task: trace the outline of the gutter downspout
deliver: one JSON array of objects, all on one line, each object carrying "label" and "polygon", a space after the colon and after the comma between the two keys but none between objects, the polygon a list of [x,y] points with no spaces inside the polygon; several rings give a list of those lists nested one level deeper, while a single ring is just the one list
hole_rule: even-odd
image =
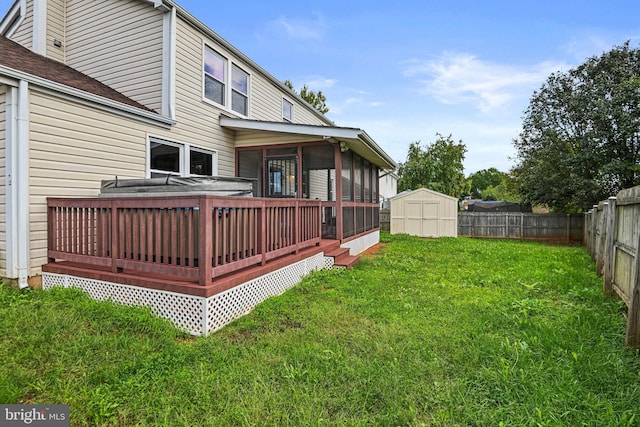
[{"label": "gutter downspout", "polygon": [[32,44],[32,51],[46,57],[47,49],[46,43],[47,39],[47,0],[33,0],[33,21]]},{"label": "gutter downspout", "polygon": [[30,215],[29,198],[29,84],[21,80],[18,84],[17,97],[16,137],[15,158],[11,162],[17,167],[13,172],[13,182],[14,188],[13,195],[16,208],[15,225],[17,242],[13,243],[17,246],[17,268],[18,284],[21,289],[28,286],[28,278],[30,258],[29,219]]},{"label": "gutter downspout", "polygon": [[175,120],[175,113],[176,97],[175,93],[176,83],[176,9],[172,8],[163,12],[163,44],[162,98],[162,108],[161,115]]},{"label": "gutter downspout", "polygon": [[7,85],[5,120],[6,125],[5,134],[5,184],[6,228],[6,276],[9,280],[18,278],[17,257],[17,222],[18,212],[15,194],[16,192],[17,181],[15,181],[14,172],[17,171],[16,156],[18,135],[17,124],[18,88],[13,85]]},{"label": "gutter downspout", "polygon": [[5,170],[6,185],[5,189],[6,201],[6,248],[7,252],[6,273],[8,279],[17,279],[19,288],[24,288],[28,286],[28,277],[30,261],[29,224],[29,88],[28,82],[21,80],[17,82],[17,86],[7,86],[8,90],[6,96],[6,145]]}]

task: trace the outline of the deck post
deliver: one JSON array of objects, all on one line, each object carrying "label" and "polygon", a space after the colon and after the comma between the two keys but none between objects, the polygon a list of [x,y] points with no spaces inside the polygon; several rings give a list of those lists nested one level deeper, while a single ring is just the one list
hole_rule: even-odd
[{"label": "deck post", "polygon": [[302,224],[300,220],[301,218],[300,209],[301,209],[299,201],[296,199],[295,203],[294,214],[294,229],[295,249],[294,253],[298,253],[300,245],[301,225]]},{"label": "deck post", "polygon": [[[55,221],[54,212],[57,209],[50,206],[48,206],[47,211],[47,240],[48,240],[47,244],[48,252],[53,248],[57,249],[57,242],[54,243],[54,238],[57,234],[57,225]],[[48,257],[48,262],[50,263],[55,262],[55,258]]]},{"label": "deck post", "polygon": [[199,284],[203,286],[208,285],[212,279],[213,237],[213,202],[211,198],[206,196],[199,197],[199,228],[198,232],[199,236],[198,246],[199,272]]},{"label": "deck post", "polygon": [[120,229],[118,207],[115,199],[110,200],[111,220],[111,249],[110,247],[111,255],[111,271],[114,273],[118,273],[117,261],[119,254],[120,234]]},{"label": "deck post", "polygon": [[266,203],[264,200],[261,202],[260,213],[261,211],[260,220],[260,230],[258,234],[260,240],[260,244],[261,258],[260,265],[265,265],[266,261],[267,243],[267,212]]},{"label": "deck post", "polygon": [[335,199],[336,203],[336,210],[335,214],[336,220],[336,234],[335,236],[338,241],[342,242],[343,238],[343,205],[342,207],[343,199],[343,187],[342,164],[342,154],[340,150],[340,144],[334,144],[334,160],[336,172],[336,195]]}]

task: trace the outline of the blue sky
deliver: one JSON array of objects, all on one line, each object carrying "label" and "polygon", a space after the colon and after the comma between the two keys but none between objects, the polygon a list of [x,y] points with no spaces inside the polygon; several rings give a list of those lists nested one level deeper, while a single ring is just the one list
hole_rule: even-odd
[{"label": "blue sky", "polygon": [[[389,2],[354,0],[327,1],[281,0],[274,2],[247,0],[240,2],[212,2],[208,0],[181,0],[182,6],[280,80],[290,79],[298,89],[303,84],[325,93],[330,111],[328,115],[337,125],[364,128],[395,161],[405,161],[409,143],[413,142],[432,143],[439,132],[466,143],[465,174],[493,166],[505,172],[514,164],[512,140],[518,136],[523,112],[533,91],[541,86],[551,72],[573,68],[590,56],[597,55],[630,39],[635,48],[640,43],[640,4],[635,0],[579,1],[575,0],[497,1],[403,1]],[[0,10],[6,11],[13,0],[0,0]]]}]

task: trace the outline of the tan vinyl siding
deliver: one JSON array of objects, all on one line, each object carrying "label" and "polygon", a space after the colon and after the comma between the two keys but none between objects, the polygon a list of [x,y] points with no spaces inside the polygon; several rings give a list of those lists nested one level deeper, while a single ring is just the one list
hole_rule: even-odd
[{"label": "tan vinyl siding", "polygon": [[294,101],[294,113],[293,122],[296,123],[304,124],[323,125],[327,125],[327,123],[321,120],[313,113],[309,109],[309,108],[305,102],[304,107],[300,101]]},{"label": "tan vinyl siding", "polygon": [[[252,119],[268,121],[283,121],[282,114],[282,100],[285,93],[278,87],[265,78],[256,73],[252,74],[251,113]],[[327,125],[328,123],[322,120],[309,110],[303,103],[292,97],[286,94],[287,99],[294,104],[294,114],[293,123],[316,125]]]},{"label": "tan vinyl siding", "polygon": [[270,121],[282,121],[282,98],[283,94],[278,91],[270,82],[261,76],[256,74],[252,80],[252,95],[251,99],[252,107],[252,119]]},{"label": "tan vinyl siding", "polygon": [[317,142],[320,137],[300,135],[284,135],[275,133],[263,132],[241,131],[236,131],[236,146],[239,147],[264,146],[265,145],[284,144],[308,142]]},{"label": "tan vinyl siding", "polygon": [[294,123],[317,125],[329,125],[329,120],[323,120],[312,112],[308,107],[291,96],[256,69],[232,54],[215,41],[179,18],[177,28],[177,46],[178,64],[177,79],[178,93],[182,89],[191,93],[194,98],[190,101],[200,101],[200,108],[207,115],[209,111],[217,121],[220,113],[237,117],[241,117],[230,109],[215,105],[203,100],[203,45],[205,44],[250,74],[249,119],[278,122],[283,121],[282,114],[282,99],[284,95],[294,103]]},{"label": "tan vinyl siding", "polygon": [[33,91],[30,94],[31,105],[30,118],[30,240],[31,274],[39,274],[41,264],[46,263],[46,197],[96,196],[99,192],[101,179],[113,179],[115,175],[125,178],[140,178],[145,176],[146,150],[146,132],[152,126]]},{"label": "tan vinyl siding", "polygon": [[[46,44],[47,54],[48,57],[61,62],[65,62],[65,53],[64,51],[66,46],[65,39],[65,0],[47,0],[48,13],[47,14],[47,40]],[[62,42],[62,47],[57,47],[53,45],[54,40],[58,40]]]},{"label": "tan vinyl siding", "polygon": [[326,170],[309,170],[309,193],[308,198],[313,199],[319,199],[323,201],[329,201],[328,179],[331,179],[332,187],[332,193],[335,197],[335,170],[331,170],[328,175]]},{"label": "tan vinyl siding", "polygon": [[219,125],[220,112],[231,113],[203,100],[202,86],[203,42],[202,35],[182,20],[178,20],[177,26],[176,61],[176,118],[178,123],[172,130],[172,138],[185,143],[196,144],[202,148],[218,152],[218,174],[224,176],[235,176],[235,151],[233,131],[222,129]]},{"label": "tan vinyl siding", "polygon": [[154,9],[149,3],[136,0],[115,0],[93,1],[67,0],[66,57],[68,65],[110,86],[146,106],[157,111],[161,111],[162,97],[163,19],[162,13]]},{"label": "tan vinyl siding", "polygon": [[4,85],[0,85],[0,274],[2,277],[6,277],[6,197],[5,188],[6,136],[6,88]]},{"label": "tan vinyl siding", "polygon": [[26,13],[24,19],[18,28],[13,34],[10,38],[14,41],[31,50],[32,46],[33,12],[33,0],[26,0]]}]

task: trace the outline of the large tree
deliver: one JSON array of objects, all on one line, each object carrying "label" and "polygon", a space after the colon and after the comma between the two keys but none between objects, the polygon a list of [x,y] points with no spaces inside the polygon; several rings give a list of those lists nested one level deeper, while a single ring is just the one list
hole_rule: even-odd
[{"label": "large tree", "polygon": [[500,171],[494,167],[481,170],[469,175],[469,178],[471,185],[470,195],[472,199],[482,199],[484,190],[491,187],[496,187],[501,184],[507,175],[506,173]]},{"label": "large tree", "polygon": [[398,191],[411,190],[423,187],[459,198],[469,193],[470,183],[465,177],[463,171],[463,162],[467,149],[462,141],[454,142],[450,134],[447,138],[437,133],[435,142],[426,146],[422,147],[419,141],[410,144],[406,161],[399,165],[398,173],[400,177],[398,181]]},{"label": "large tree", "polygon": [[523,129],[518,139],[514,141],[519,163],[515,170],[523,198],[534,203],[547,205],[556,211],[578,211],[587,209],[599,201],[616,194],[619,190],[640,184],[639,156],[640,152],[640,86],[637,81],[640,74],[640,51],[629,47],[628,42],[597,57],[592,57],[577,68],[552,74],[541,88],[533,94],[523,119]]},{"label": "large tree", "polygon": [[293,83],[289,80],[285,80],[284,83],[287,87],[299,95],[303,99],[321,113],[325,114],[329,112],[329,107],[327,106],[326,99],[325,95],[320,91],[316,92],[308,88],[308,87],[305,83],[298,93],[294,88]]},{"label": "large tree", "polygon": [[499,184],[489,186],[482,191],[482,200],[504,200],[512,202],[520,202],[522,201],[517,182],[514,176],[505,173],[502,180]]}]

